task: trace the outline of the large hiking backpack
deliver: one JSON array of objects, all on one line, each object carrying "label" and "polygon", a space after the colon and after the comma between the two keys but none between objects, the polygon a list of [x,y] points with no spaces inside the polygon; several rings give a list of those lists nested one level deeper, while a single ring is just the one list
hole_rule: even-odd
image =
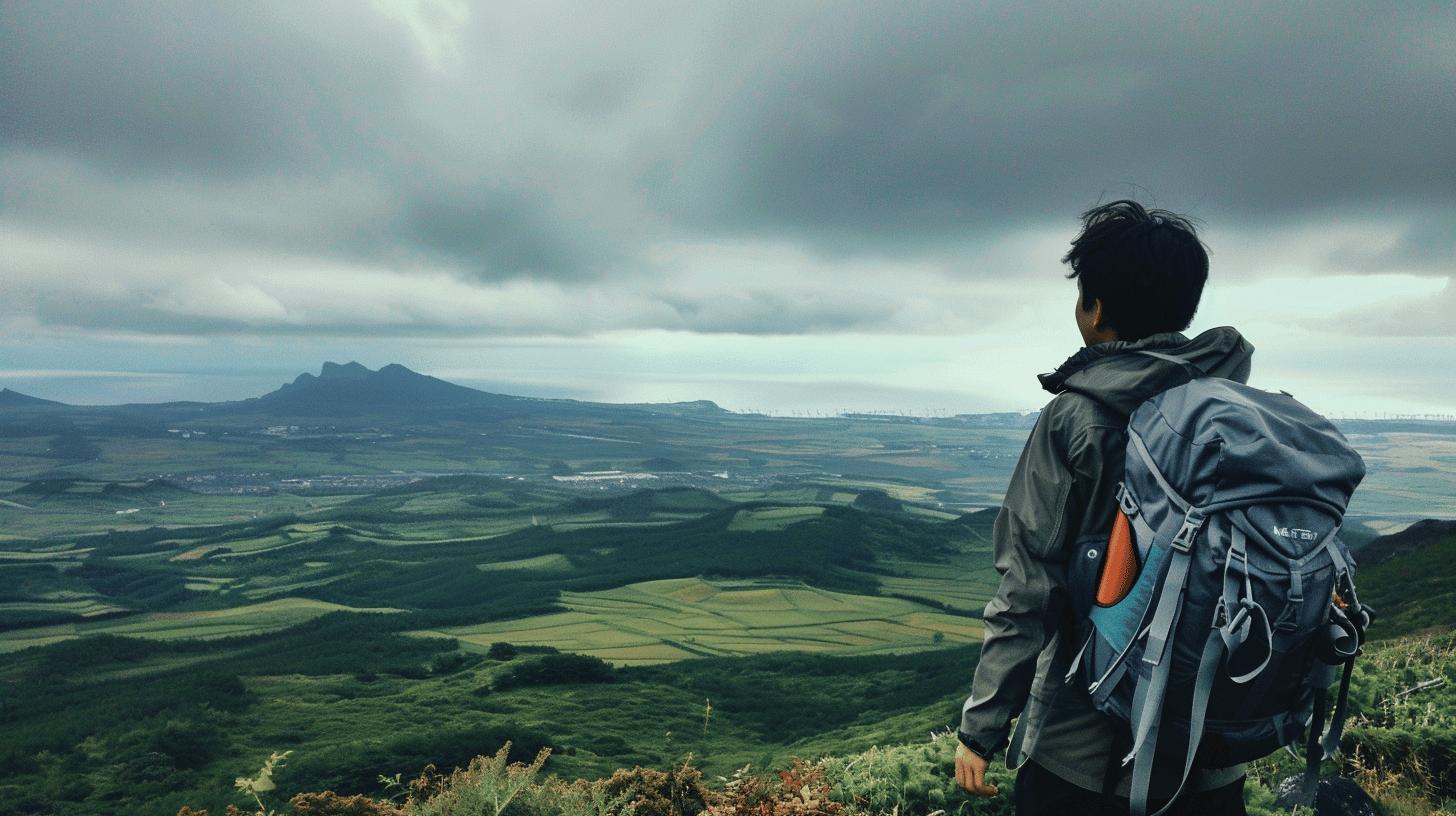
[{"label": "large hiking backpack", "polygon": [[[1067,674],[1066,682],[1083,681],[1096,709],[1128,725],[1123,766],[1132,763],[1131,815],[1144,816],[1154,800],[1173,804],[1194,767],[1224,767],[1252,760],[1293,744],[1308,730],[1305,794],[1312,802],[1320,761],[1337,749],[1346,713],[1349,678],[1372,613],[1360,605],[1354,587],[1354,561],[1338,534],[1349,498],[1364,475],[1364,462],[1332,424],[1283,392],[1270,393],[1188,368],[1191,380],[1147,399],[1129,418],[1124,474],[1111,538],[1083,537],[1073,551],[1069,575],[1074,604],[1091,619],[1091,631]],[[1322,736],[1337,667],[1344,667],[1328,732]]]}]

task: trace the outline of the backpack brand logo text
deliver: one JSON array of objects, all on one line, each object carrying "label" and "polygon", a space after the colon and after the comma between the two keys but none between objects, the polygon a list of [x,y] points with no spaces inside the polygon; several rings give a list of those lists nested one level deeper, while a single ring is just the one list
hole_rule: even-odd
[{"label": "backpack brand logo text", "polygon": [[1273,526],[1272,531],[1273,535],[1294,540],[1309,541],[1315,540],[1316,536],[1314,532],[1306,529],[1294,528],[1277,526]]}]

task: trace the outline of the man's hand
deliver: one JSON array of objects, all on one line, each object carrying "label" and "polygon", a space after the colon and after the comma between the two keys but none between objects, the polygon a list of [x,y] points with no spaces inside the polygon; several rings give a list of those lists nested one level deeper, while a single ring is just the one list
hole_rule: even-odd
[{"label": "man's hand", "polygon": [[998,787],[986,782],[986,772],[989,766],[988,761],[957,740],[955,756],[955,776],[957,784],[969,794],[985,797],[993,797],[999,794]]}]

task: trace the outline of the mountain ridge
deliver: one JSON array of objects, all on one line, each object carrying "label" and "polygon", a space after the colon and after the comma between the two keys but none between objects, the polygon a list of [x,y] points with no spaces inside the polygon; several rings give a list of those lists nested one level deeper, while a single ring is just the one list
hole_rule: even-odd
[{"label": "mountain ridge", "polygon": [[381,411],[388,413],[459,409],[522,408],[544,404],[587,410],[638,409],[668,409],[694,412],[731,413],[713,401],[704,399],[656,403],[614,403],[494,393],[461,385],[415,371],[399,363],[389,363],[374,371],[354,360],[344,363],[325,361],[317,375],[306,371],[272,391],[253,397],[213,402],[181,401],[103,405],[78,405],[32,396],[8,388],[0,389],[0,410],[55,410],[100,411],[179,408],[200,409],[216,413],[235,411],[250,413],[262,411],[303,416],[348,416]]},{"label": "mountain ridge", "polygon": [[2,388],[0,392],[0,408],[9,407],[31,407],[54,406],[65,406],[65,403],[33,396],[16,391],[9,388]]}]

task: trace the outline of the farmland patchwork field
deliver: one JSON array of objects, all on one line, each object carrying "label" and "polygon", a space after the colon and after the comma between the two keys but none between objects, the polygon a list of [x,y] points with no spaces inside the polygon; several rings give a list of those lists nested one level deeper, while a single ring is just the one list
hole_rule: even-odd
[{"label": "farmland patchwork field", "polygon": [[396,613],[404,610],[385,608],[357,608],[305,598],[286,598],[256,604],[215,610],[188,612],[155,612],[85,623],[39,627],[0,632],[0,653],[89,636],[112,635],[161,640],[226,638],[277,631],[331,612]]},{"label": "farmland patchwork field", "polygon": [[837,593],[801,583],[765,579],[729,580],[682,578],[641,582],[598,592],[564,592],[559,602],[570,611],[414,634],[451,637],[482,652],[495,642],[550,646],[566,651],[593,655],[617,665],[643,664],[701,656],[741,655],[783,649],[841,654],[898,652],[978,641],[981,630],[978,620],[931,610],[923,605],[900,599]]}]

